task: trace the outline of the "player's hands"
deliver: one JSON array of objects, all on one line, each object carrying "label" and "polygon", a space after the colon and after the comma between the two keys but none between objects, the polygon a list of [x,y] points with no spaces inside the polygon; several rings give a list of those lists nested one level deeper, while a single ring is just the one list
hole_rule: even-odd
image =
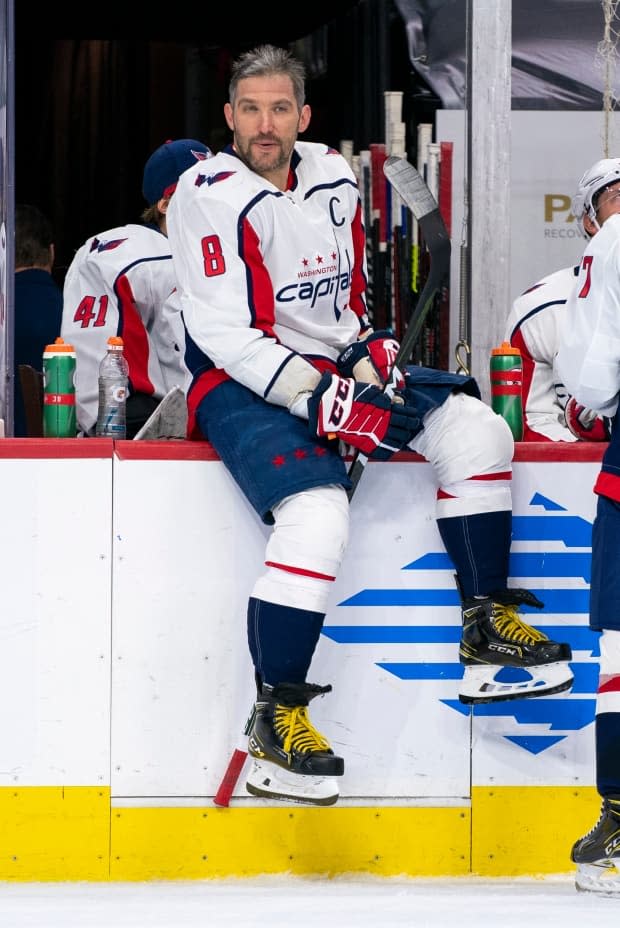
[{"label": "player's hands", "polygon": [[[400,347],[399,343],[388,330],[380,330],[370,334],[367,338],[361,339],[348,346],[339,356],[336,362],[340,374],[344,377],[353,377],[358,381],[383,386],[390,376]],[[396,389],[400,389],[404,384],[400,371],[395,371],[394,385]]]},{"label": "player's hands", "polygon": [[570,395],[565,407],[565,418],[567,427],[579,440],[592,442],[609,441],[610,435],[609,419],[601,416],[592,410],[579,403],[574,397]]},{"label": "player's hands", "polygon": [[364,453],[370,460],[386,460],[407,445],[419,430],[420,418],[415,408],[405,404],[402,396],[396,393],[392,399],[378,387],[333,374],[325,373],[308,401],[309,426],[314,435],[321,437],[333,435]]}]

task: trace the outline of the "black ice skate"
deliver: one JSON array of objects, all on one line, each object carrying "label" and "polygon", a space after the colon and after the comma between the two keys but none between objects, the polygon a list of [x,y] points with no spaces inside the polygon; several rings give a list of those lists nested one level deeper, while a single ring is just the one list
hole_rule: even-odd
[{"label": "black ice skate", "polygon": [[522,603],[542,609],[543,604],[531,592],[521,589],[507,589],[495,592],[485,599],[465,599],[462,606],[463,628],[459,652],[460,662],[466,666],[459,694],[460,701],[467,704],[482,703],[554,694],[569,689],[574,679],[568,663],[573,658],[569,645],[552,641],[541,632],[523,621],[517,610]]},{"label": "black ice skate", "polygon": [[571,860],[577,864],[576,883],[577,890],[620,895],[620,800],[604,799],[599,820],[592,830],[574,844],[571,853]]},{"label": "black ice skate", "polygon": [[253,795],[316,805],[330,805],[338,801],[339,791],[335,778],[344,773],[344,760],[333,753],[328,742],[312,725],[307,714],[308,703],[314,697],[331,691],[331,686],[283,683],[273,688],[265,685],[260,687],[248,740],[248,752],[253,761],[246,785],[248,792]]}]

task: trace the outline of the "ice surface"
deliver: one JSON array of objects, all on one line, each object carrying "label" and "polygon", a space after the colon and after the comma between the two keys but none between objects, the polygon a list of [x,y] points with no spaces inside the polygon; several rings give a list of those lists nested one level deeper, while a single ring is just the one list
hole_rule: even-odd
[{"label": "ice surface", "polygon": [[617,928],[620,924],[620,899],[576,893],[572,876],[563,875],[533,879],[438,878],[434,879],[343,877],[329,879],[283,876],[238,880],[126,883],[0,883],[0,928],[150,928],[320,928],[353,928],[407,926],[411,928],[542,928]]}]

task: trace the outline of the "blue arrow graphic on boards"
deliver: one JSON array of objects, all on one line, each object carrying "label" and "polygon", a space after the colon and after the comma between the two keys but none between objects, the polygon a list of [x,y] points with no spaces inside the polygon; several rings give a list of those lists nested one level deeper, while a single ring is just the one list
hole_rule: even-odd
[{"label": "blue arrow graphic on boards", "polygon": [[[515,552],[510,555],[510,574],[512,578],[574,578],[582,584],[589,584],[591,576],[591,542],[592,524],[581,517],[567,514],[565,507],[536,492],[530,501],[530,506],[542,508],[544,514],[513,516],[513,540],[521,542],[562,542],[567,551]],[[588,725],[594,719],[595,699],[576,697],[595,694],[598,678],[598,664],[592,661],[570,663],[575,679],[570,698],[522,700],[466,707],[457,700],[442,700],[443,704],[460,713],[512,718],[519,724],[548,724],[551,730],[575,731]],[[325,625],[322,633],[336,643],[367,645],[458,643],[460,639],[460,624],[427,626],[409,625]],[[461,604],[456,589],[434,588],[366,588],[341,601],[339,607],[361,606],[386,608],[408,606],[457,607]],[[459,680],[464,670],[459,662],[375,661],[378,667],[402,680]],[[589,605],[589,587],[568,589],[561,587],[532,590],[545,604],[545,618],[550,613],[587,616]],[[599,656],[598,635],[586,626],[535,624],[549,637],[569,642],[573,651],[584,651],[594,659]],[[445,552],[429,552],[400,568],[409,571],[454,571],[453,563]],[[516,735],[505,734],[506,738],[531,753],[539,753],[566,736]],[[506,667],[502,673],[519,672]],[[538,612],[525,606],[523,612]]]}]

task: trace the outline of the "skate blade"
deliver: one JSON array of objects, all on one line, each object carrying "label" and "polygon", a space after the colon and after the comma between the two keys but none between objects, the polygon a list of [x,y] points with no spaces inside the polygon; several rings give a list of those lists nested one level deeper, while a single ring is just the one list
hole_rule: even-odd
[{"label": "skate blade", "polygon": [[288,801],[310,805],[326,806],[335,804],[340,796],[336,780],[332,777],[295,774],[267,761],[253,760],[246,784],[247,792],[257,797],[274,799],[280,801]]},{"label": "skate blade", "polygon": [[576,873],[575,885],[578,892],[588,892],[612,896],[620,896],[620,872],[613,860],[590,864],[579,864]]},{"label": "skate blade", "polygon": [[[508,668],[500,665],[466,666],[459,693],[460,702],[466,704],[475,704],[522,699],[555,694],[568,690],[572,685],[574,678],[567,662],[557,662],[536,667]],[[511,681],[495,679],[500,671],[518,670],[521,675],[527,674],[527,678]]]}]

